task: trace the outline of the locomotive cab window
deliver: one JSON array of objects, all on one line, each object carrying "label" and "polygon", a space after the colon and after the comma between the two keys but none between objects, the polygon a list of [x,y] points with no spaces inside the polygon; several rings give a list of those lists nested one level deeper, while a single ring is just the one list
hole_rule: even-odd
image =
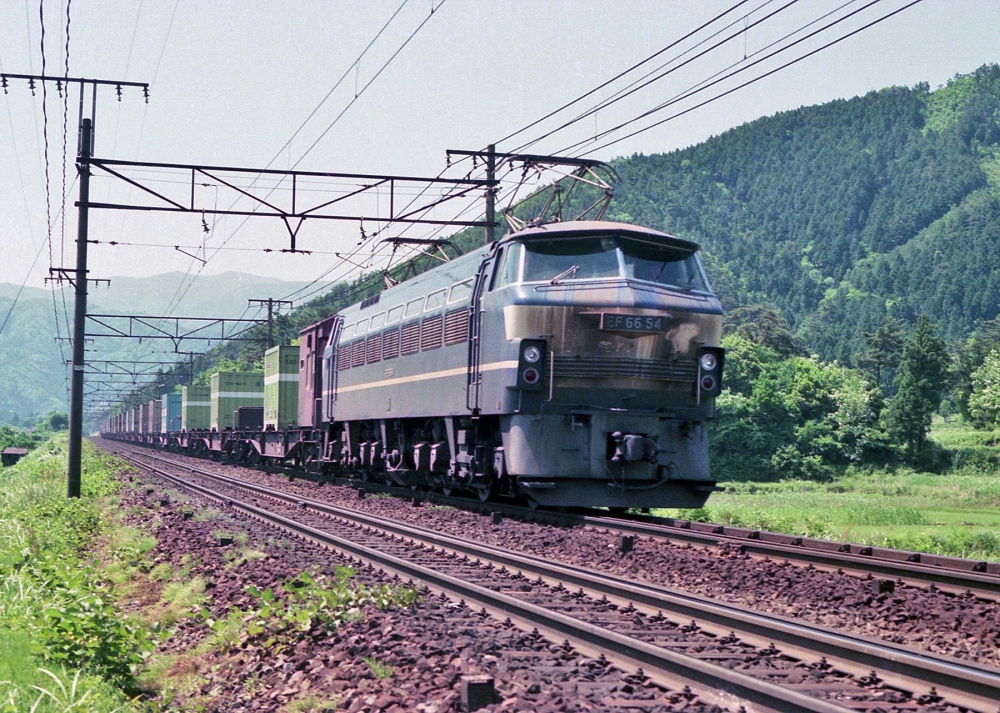
[{"label": "locomotive cab window", "polygon": [[521,264],[522,246],[520,243],[512,243],[507,247],[502,256],[498,259],[498,263],[495,274],[492,288],[497,288],[516,283],[519,281],[520,268]]},{"label": "locomotive cab window", "polygon": [[652,282],[685,290],[708,291],[702,272],[694,253],[667,246],[653,244],[635,240],[621,239],[619,244],[623,259],[624,274],[625,278]]},{"label": "locomotive cab window", "polygon": [[708,287],[694,251],[674,246],[615,236],[596,236],[532,241],[524,244],[521,270],[523,282],[550,282],[554,284],[580,280],[625,279],[649,282],[687,291],[708,291]]},{"label": "locomotive cab window", "polygon": [[585,279],[616,278],[620,276],[620,269],[616,240],[611,236],[602,237],[542,240],[529,242],[524,245],[524,258],[523,281],[528,282],[581,280]]},{"label": "locomotive cab window", "polygon": [[428,295],[425,310],[423,311],[428,312],[438,308],[445,304],[447,289],[444,289],[433,292]]},{"label": "locomotive cab window", "polygon": [[403,304],[398,306],[394,307],[388,311],[385,324],[388,325],[394,324],[399,322],[402,316],[404,309]]}]

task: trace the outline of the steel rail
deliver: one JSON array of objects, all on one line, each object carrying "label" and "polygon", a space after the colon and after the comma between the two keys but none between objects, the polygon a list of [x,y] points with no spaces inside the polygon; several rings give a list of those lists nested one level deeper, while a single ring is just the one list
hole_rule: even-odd
[{"label": "steel rail", "polygon": [[724,542],[740,546],[746,552],[830,566],[843,567],[890,576],[1000,594],[1000,564],[981,561],[815,539],[719,525],[678,520],[671,524],[666,522],[633,520],[603,516],[581,515],[578,520],[586,525],[631,533],[716,546]]},{"label": "steel rail", "polygon": [[[425,492],[418,494],[430,502],[451,505],[479,512],[501,511],[519,517],[570,525],[577,524],[627,533],[713,546],[727,543],[742,547],[745,552],[854,571],[935,584],[992,595],[995,600],[1000,593],[1000,563],[824,540],[711,523],[702,523],[670,518],[639,516],[627,518],[581,513],[558,513],[498,502],[482,502],[475,498],[465,498]],[[353,487],[381,491],[407,498],[414,497],[414,492],[399,487],[349,478],[334,479]],[[279,466],[263,466],[262,470],[314,479],[317,475]]]},{"label": "steel rail", "polygon": [[[846,713],[854,709],[807,695],[693,658],[516,598],[374,549],[222,494],[156,467],[125,456],[133,464],[211,499],[244,512],[260,520],[310,540],[362,558],[456,595],[499,610],[585,643],[614,655],[624,656],[664,672],[763,706],[768,709],[790,713]],[[179,464],[180,468],[191,470],[190,466]]]},{"label": "steel rail", "polygon": [[212,472],[158,456],[143,453],[142,457],[160,461],[245,491],[398,535],[414,541],[454,551],[558,581],[687,617],[691,617],[854,663],[977,697],[980,703],[1000,701],[1000,670],[929,652],[916,652],[909,648],[874,638],[851,634],[781,616],[747,610],[675,590],[624,578],[598,571],[501,549],[299,496]]}]

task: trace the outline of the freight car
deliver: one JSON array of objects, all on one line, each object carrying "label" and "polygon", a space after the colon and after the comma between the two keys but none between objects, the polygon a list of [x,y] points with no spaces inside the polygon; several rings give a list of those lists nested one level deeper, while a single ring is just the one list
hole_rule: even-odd
[{"label": "freight car", "polygon": [[722,310],[703,273],[694,243],[660,232],[622,223],[581,221],[534,226],[460,257],[350,307],[301,332],[298,425],[278,431],[193,431],[124,437],[175,448],[212,452],[252,464],[266,460],[397,484],[477,493],[484,500],[504,493],[540,506],[699,507],[716,487],[709,471],[706,427],[721,388],[724,353],[720,347]]}]

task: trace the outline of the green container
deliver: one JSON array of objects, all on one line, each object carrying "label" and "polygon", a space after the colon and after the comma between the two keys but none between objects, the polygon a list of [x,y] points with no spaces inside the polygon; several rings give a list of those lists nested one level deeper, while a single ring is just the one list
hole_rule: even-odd
[{"label": "green container", "polygon": [[299,347],[277,346],[266,351],[264,362],[264,426],[280,430],[298,425],[298,392],[299,370],[298,365]]},{"label": "green container", "polygon": [[161,433],[162,403],[160,399],[154,399],[149,402],[148,407],[148,433]]},{"label": "green container", "polygon": [[235,409],[242,407],[264,407],[264,374],[260,372],[239,373],[235,372],[217,372],[211,376],[211,400],[210,423],[211,427],[219,431],[233,427]]},{"label": "green container", "polygon": [[204,429],[208,429],[210,425],[211,404],[210,397],[210,387],[205,386],[182,387],[181,403],[181,429],[185,431]]}]

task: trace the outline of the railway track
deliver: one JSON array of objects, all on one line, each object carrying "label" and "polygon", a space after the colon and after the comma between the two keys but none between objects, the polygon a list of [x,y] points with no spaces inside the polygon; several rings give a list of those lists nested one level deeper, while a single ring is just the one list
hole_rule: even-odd
[{"label": "railway track", "polygon": [[[763,709],[797,711],[889,710],[994,711],[1000,696],[1000,671],[774,615],[756,613],[703,598],[449,536],[214,473],[150,453],[117,447],[113,449],[141,468],[284,529],[422,581],[455,597],[464,598],[619,660],[641,666],[670,687],[686,681],[701,689],[713,689]],[[211,488],[191,478],[211,483]]]},{"label": "railway track", "polygon": [[[715,547],[722,545],[734,547],[753,556],[766,557],[895,579],[918,586],[934,585],[956,593],[969,592],[992,599],[1000,599],[1000,563],[885,548],[797,536],[725,525],[643,515],[611,516],[603,511],[567,512],[542,511],[503,502],[483,502],[475,498],[464,498],[345,478],[332,478],[334,482],[373,492],[382,492],[405,498],[418,497],[431,503],[488,513],[497,512],[523,520],[598,528],[610,531]],[[315,479],[317,474],[308,474],[281,467],[271,467],[265,471],[306,479]]]}]

